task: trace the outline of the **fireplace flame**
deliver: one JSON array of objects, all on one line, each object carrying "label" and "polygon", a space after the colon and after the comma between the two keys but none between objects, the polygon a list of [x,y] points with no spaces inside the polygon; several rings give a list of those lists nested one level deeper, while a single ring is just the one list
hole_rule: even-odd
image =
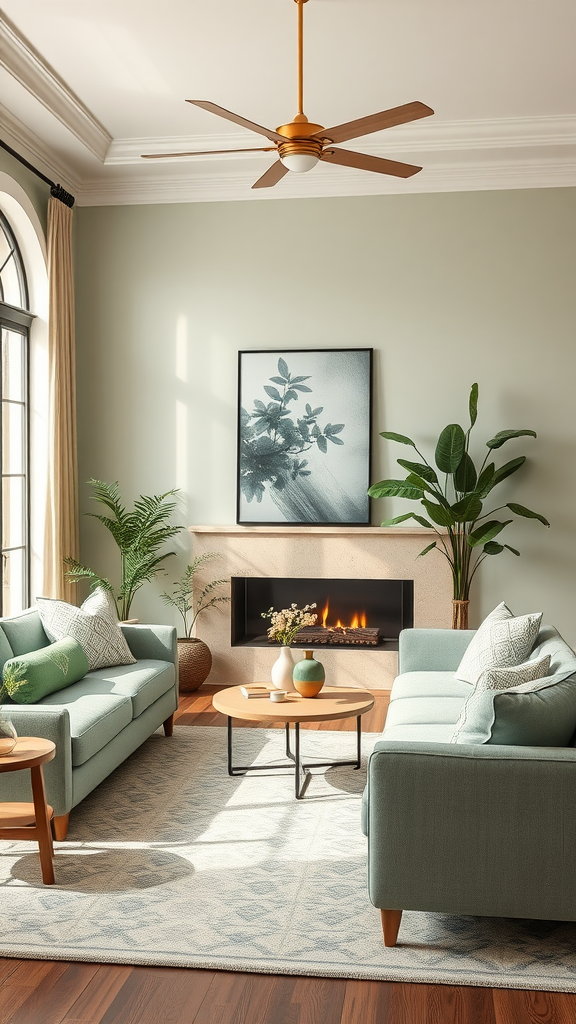
[{"label": "fireplace flame", "polygon": [[353,615],[348,626],[342,623],[340,619],[333,625],[328,625],[329,607],[329,602],[328,600],[321,614],[322,628],[346,630],[348,628],[367,628],[367,617],[365,612],[358,612]]}]

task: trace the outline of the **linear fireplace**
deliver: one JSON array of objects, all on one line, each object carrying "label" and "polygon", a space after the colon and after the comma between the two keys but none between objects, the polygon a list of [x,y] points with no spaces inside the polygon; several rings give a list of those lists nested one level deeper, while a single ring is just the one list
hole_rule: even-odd
[{"label": "linear fireplace", "polygon": [[352,579],[245,577],[234,576],[231,580],[231,643],[233,647],[273,647],[266,634],[268,622],[261,615],[272,607],[277,610],[289,607],[294,602],[299,608],[315,603],[318,617],[317,624],[302,631],[292,646],[300,648],[328,647],[332,650],[340,648],[351,649],[362,647],[366,649],[385,651],[397,650],[400,630],[413,626],[414,604],[414,580],[384,579]]}]

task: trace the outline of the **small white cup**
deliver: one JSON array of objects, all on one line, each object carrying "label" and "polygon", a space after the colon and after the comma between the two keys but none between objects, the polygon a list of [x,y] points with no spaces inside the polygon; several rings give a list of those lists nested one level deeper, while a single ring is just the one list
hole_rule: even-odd
[{"label": "small white cup", "polygon": [[273,702],[283,702],[287,699],[288,691],[282,690],[274,690],[270,692],[270,700]]}]

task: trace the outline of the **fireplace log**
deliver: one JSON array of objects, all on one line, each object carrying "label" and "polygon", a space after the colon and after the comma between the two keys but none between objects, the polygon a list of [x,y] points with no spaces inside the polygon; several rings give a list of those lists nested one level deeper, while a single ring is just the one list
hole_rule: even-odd
[{"label": "fireplace log", "polygon": [[298,644],[311,645],[332,645],[330,644],[357,646],[376,646],[379,641],[379,629],[370,627],[329,627],[311,626],[302,628],[296,635],[294,642]]}]

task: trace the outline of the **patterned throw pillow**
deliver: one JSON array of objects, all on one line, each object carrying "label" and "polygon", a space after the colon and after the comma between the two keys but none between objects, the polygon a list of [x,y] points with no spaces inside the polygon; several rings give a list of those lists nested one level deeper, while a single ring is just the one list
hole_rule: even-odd
[{"label": "patterned throw pillow", "polygon": [[480,676],[471,693],[467,698],[459,716],[451,742],[456,743],[485,742],[489,739],[494,719],[493,706],[493,696],[486,698],[487,691],[501,692],[522,686],[522,692],[528,692],[535,680],[539,683],[549,672],[551,659],[549,654],[513,667],[497,669],[487,669]]},{"label": "patterned throw pillow", "polygon": [[473,684],[477,682],[482,673],[488,669],[498,669],[516,666],[526,661],[530,654],[537,638],[542,618],[542,612],[514,617],[503,601],[483,622],[472,639],[455,674],[456,679]]},{"label": "patterned throw pillow", "polygon": [[85,652],[90,670],[117,665],[132,664],[136,661],[129,648],[119,626],[114,603],[108,592],[101,588],[96,588],[79,608],[60,600],[44,598],[37,598],[38,609],[44,630],[51,641],[59,640],[66,636],[71,636],[81,644]]}]

